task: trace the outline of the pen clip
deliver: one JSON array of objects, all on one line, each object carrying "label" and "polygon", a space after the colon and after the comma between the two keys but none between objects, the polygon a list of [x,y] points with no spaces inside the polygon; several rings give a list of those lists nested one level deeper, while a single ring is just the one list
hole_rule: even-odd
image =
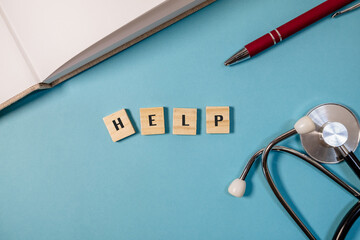
[{"label": "pen clip", "polygon": [[333,17],[331,18],[334,18],[347,12],[353,11],[354,10],[360,7],[360,3],[359,3],[355,4],[355,5],[348,8],[344,10],[337,12],[331,16]]}]

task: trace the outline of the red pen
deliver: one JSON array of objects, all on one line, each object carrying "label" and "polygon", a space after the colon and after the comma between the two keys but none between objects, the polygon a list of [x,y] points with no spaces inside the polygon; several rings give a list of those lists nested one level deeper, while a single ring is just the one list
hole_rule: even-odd
[{"label": "red pen", "polygon": [[323,3],[317,6],[301,15],[270,32],[250,43],[227,60],[225,63],[226,66],[238,63],[250,58],[272,46],[275,45],[290,36],[310,25],[321,19],[342,8],[355,0],[328,0]]}]

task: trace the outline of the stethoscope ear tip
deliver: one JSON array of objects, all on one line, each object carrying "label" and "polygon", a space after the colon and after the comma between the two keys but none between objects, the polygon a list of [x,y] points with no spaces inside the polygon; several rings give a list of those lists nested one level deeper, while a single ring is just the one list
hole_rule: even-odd
[{"label": "stethoscope ear tip", "polygon": [[311,118],[309,116],[305,116],[301,118],[295,123],[294,127],[298,134],[304,134],[309,133],[315,130],[315,125]]},{"label": "stethoscope ear tip", "polygon": [[230,194],[236,197],[240,198],[244,195],[246,187],[246,182],[243,180],[238,178],[234,180],[233,180],[231,184],[229,185],[228,190],[229,194]]}]

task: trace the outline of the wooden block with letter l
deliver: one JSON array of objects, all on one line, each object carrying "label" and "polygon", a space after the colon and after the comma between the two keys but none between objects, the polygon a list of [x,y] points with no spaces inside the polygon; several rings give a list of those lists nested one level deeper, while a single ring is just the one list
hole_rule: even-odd
[{"label": "wooden block with letter l", "polygon": [[103,120],[106,126],[113,141],[114,142],[118,141],[135,133],[135,131],[131,122],[127,114],[125,109],[123,109],[103,118]]},{"label": "wooden block with letter l", "polygon": [[197,109],[195,108],[174,108],[173,111],[173,134],[178,135],[196,135],[197,119]]},{"label": "wooden block with letter l", "polygon": [[230,133],[230,109],[227,105],[226,107],[206,107],[206,132],[212,134]]},{"label": "wooden block with letter l", "polygon": [[144,135],[148,135],[163,134],[165,133],[164,112],[164,108],[162,107],[157,107],[153,108],[140,108],[140,114],[141,130],[141,134]]}]

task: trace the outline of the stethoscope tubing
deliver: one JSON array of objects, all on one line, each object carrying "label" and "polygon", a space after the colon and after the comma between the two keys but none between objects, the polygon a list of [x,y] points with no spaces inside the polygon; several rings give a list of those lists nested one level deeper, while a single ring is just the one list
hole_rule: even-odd
[{"label": "stethoscope tubing", "polygon": [[344,240],[347,234],[356,220],[360,217],[360,201],[359,201],[352,207],[343,219],[338,228],[337,229],[336,233],[334,235],[333,240]]},{"label": "stethoscope tubing", "polygon": [[306,235],[309,239],[316,240],[316,239],[311,232],[300,219],[292,209],[281,194],[277,187],[276,186],[272,178],[267,164],[268,156],[271,150],[275,145],[283,140],[288,138],[298,133],[296,131],[295,129],[291,129],[290,131],[286,132],[273,140],[265,149],[262,155],[262,166],[263,172],[267,181],[273,192],[279,201],[288,213]]},{"label": "stethoscope tubing", "polygon": [[[273,140],[273,141],[269,143],[267,147],[256,152],[249,161],[245,167],[240,179],[245,180],[246,177],[251,167],[257,158],[262,154],[262,166],[263,172],[268,183],[270,187],[274,194],[285,209],[288,213],[309,239],[316,239],[314,235],[311,232],[300,219],[292,209],[281,194],[274,182],[271,176],[268,166],[267,162],[269,153],[273,150],[275,151],[286,152],[290,154],[294,155],[304,160],[312,165],[326,175],[331,179],[342,187],[351,194],[360,200],[360,193],[356,190],[347,184],[320,164],[310,157],[297,151],[296,150],[280,146],[275,146],[280,142],[296,134],[297,133],[295,129],[291,129]],[[339,229],[344,225],[340,224]],[[334,237],[337,235],[335,233]],[[349,228],[350,229],[352,223]],[[360,209],[359,212],[360,215]]]}]

